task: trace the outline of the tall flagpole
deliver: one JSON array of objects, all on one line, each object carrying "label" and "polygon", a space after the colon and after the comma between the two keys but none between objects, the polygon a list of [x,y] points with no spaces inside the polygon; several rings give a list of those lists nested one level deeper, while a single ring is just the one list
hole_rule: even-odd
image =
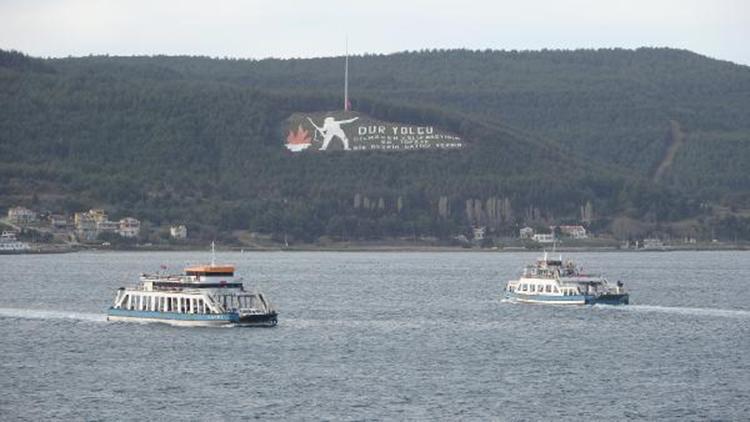
[{"label": "tall flagpole", "polygon": [[345,67],[345,73],[344,94],[344,110],[349,111],[348,87],[348,35],[346,38],[346,44]]}]

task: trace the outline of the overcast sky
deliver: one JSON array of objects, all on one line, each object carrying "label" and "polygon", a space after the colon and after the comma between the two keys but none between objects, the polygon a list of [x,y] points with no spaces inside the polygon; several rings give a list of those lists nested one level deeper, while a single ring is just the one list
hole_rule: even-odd
[{"label": "overcast sky", "polygon": [[382,53],[429,48],[514,49],[570,49],[577,48],[663,46],[688,49],[715,58],[750,64],[750,0],[634,0],[624,1],[604,0],[516,1],[494,0],[431,1],[423,0],[319,1],[251,0],[208,1],[190,0],[161,1],[155,0],[0,0],[0,48],[20,50],[34,56],[78,56],[91,54],[134,55],[148,54],[225,56],[247,58],[329,56],[342,54],[347,33],[351,53]]}]

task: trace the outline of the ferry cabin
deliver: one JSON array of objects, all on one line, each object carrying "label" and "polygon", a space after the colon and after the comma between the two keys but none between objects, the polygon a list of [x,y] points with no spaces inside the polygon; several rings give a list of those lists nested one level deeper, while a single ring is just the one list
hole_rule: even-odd
[{"label": "ferry cabin", "polygon": [[532,294],[550,294],[566,296],[574,296],[582,294],[578,286],[563,286],[559,287],[555,284],[546,283],[539,280],[534,280],[534,282],[526,283],[519,283],[517,287],[512,285],[509,286],[509,291],[512,292]]},{"label": "ferry cabin", "polygon": [[523,279],[509,283],[507,289],[506,296],[511,297],[520,302],[535,302],[554,303],[577,304],[586,304],[586,298],[580,290],[579,286],[573,285],[558,285],[557,280],[552,279],[548,280],[538,279]]},{"label": "ferry cabin", "polygon": [[128,290],[124,288],[120,288],[117,293],[113,308],[126,310],[190,314],[224,314],[233,309],[241,309],[245,311],[256,310],[260,312],[268,307],[262,295],[246,294],[214,294],[210,296],[206,294],[198,294],[191,292],[169,292]]},{"label": "ferry cabin", "polygon": [[22,252],[29,251],[30,247],[28,243],[24,242],[18,241],[14,232],[9,232],[5,231],[0,236],[0,253],[5,253]]}]

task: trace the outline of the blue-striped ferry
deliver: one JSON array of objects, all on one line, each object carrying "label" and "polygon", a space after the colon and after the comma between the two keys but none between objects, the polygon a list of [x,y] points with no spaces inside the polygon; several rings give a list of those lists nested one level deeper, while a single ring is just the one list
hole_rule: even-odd
[{"label": "blue-striped ferry", "polygon": [[129,288],[122,287],[118,289],[112,306],[107,310],[107,321],[120,321],[159,322],[183,326],[276,326],[278,313],[263,293],[246,291],[240,278],[235,278],[235,267],[231,265],[215,265],[213,258],[211,264],[195,266],[186,268],[184,274],[174,275],[158,274],[141,274],[139,285]]},{"label": "blue-striped ferry", "polygon": [[622,281],[612,285],[603,276],[596,274],[586,274],[570,260],[563,262],[562,257],[555,259],[548,259],[546,252],[544,257],[537,260],[534,265],[527,266],[519,280],[512,280],[507,283],[504,293],[505,299],[509,301],[523,303],[574,305],[588,305],[599,304],[620,305],[629,303],[629,294],[625,291]]}]

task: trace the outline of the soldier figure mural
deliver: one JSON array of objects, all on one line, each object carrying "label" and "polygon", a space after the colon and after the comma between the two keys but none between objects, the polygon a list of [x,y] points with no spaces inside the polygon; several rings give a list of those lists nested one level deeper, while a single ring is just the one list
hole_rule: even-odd
[{"label": "soldier figure mural", "polygon": [[431,125],[414,125],[381,121],[361,113],[346,110],[338,111],[311,113],[294,113],[284,123],[283,128],[286,139],[285,145],[288,150],[298,153],[345,151],[349,152],[377,150],[382,151],[405,151],[439,149],[459,150],[465,146],[461,138]]},{"label": "soldier figure mural", "polygon": [[310,123],[314,126],[315,130],[323,136],[323,143],[319,150],[326,150],[330,142],[334,137],[338,137],[343,143],[344,150],[350,150],[349,144],[349,140],[340,125],[351,123],[359,119],[356,117],[346,120],[337,121],[332,117],[329,116],[324,119],[323,127],[317,126],[311,118],[307,118]]}]

